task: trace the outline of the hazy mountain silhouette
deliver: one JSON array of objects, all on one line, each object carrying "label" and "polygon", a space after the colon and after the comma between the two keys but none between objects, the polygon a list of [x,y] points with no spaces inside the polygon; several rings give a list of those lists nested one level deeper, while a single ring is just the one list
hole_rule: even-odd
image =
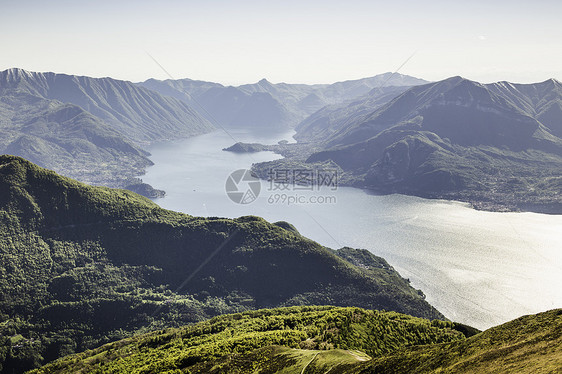
[{"label": "hazy mountain silhouette", "polygon": [[273,84],[265,79],[253,84],[247,84],[236,87],[230,86],[226,87],[216,83],[197,81],[188,79],[159,81],[152,79],[138,84],[163,94],[174,97],[190,103],[204,115],[211,119],[214,118],[223,126],[239,127],[243,126],[258,127],[269,129],[280,129],[293,127],[308,116],[327,105],[340,103],[351,100],[367,94],[375,88],[380,88],[384,86],[411,86],[426,83],[426,81],[416,78],[399,74],[385,73],[374,77],[328,84],[318,84],[314,85],[279,83]]},{"label": "hazy mountain silhouette", "polygon": [[110,78],[95,78],[63,74],[30,72],[20,69],[10,69],[0,73],[0,96],[6,96],[25,93],[40,98],[74,104],[96,116],[111,126],[129,140],[138,141],[145,141],[162,140],[201,134],[211,130],[212,126],[188,105],[182,101],[168,97],[138,86],[130,82],[117,80]]}]

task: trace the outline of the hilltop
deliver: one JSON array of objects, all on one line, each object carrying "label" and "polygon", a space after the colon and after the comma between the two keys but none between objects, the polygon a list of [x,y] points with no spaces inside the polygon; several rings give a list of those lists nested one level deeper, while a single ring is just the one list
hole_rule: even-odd
[{"label": "hilltop", "polygon": [[37,373],[67,373],[97,369],[104,373],[159,372],[173,371],[195,373],[226,372],[249,372],[272,373],[282,370],[298,373],[311,361],[310,372],[316,372],[324,366],[323,370],[334,369],[338,372],[352,367],[356,364],[395,352],[407,346],[435,343],[453,342],[465,339],[465,335],[459,330],[462,326],[447,322],[430,321],[393,312],[380,312],[354,308],[316,307],[290,307],[292,308],[267,309],[217,317],[194,325],[138,336],[74,356],[67,357],[34,372]]},{"label": "hilltop", "polygon": [[535,315],[525,316],[482,332],[450,322],[424,320],[391,312],[375,312],[357,308],[301,307],[258,311],[218,317],[192,326],[139,336],[62,359],[37,370],[33,373],[64,373],[97,370],[101,373],[145,373],[152,372],[205,373],[325,373],[348,374],[371,373],[406,374],[455,373],[558,373],[562,365],[562,309],[555,310]]}]

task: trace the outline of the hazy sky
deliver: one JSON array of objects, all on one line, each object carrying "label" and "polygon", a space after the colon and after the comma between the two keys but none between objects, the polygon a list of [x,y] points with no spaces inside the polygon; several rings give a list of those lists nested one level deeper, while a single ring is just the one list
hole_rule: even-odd
[{"label": "hazy sky", "polygon": [[415,54],[399,72],[430,80],[437,80],[456,75],[484,82],[507,80],[517,82],[541,81],[551,77],[562,80],[562,2],[542,0],[528,1],[487,1],[473,0],[454,5],[452,1],[367,1],[351,0],[275,1],[222,1],[218,0],[192,1],[10,1],[0,0],[0,71],[14,66],[35,71],[48,71],[140,81],[150,78],[164,79],[169,78],[147,53],[153,56],[175,78],[191,78],[231,84],[252,83],[264,77],[273,82],[308,83],[325,83],[371,76],[396,69],[413,54]]}]

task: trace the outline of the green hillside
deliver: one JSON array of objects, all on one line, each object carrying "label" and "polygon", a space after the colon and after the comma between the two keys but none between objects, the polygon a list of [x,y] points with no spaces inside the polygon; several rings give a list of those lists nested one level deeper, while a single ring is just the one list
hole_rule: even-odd
[{"label": "green hillside", "polygon": [[531,374],[548,373],[562,373],[562,310],[558,309],[547,312],[529,316],[525,316],[497,327],[492,328],[463,341],[434,345],[410,348],[389,356],[375,359],[352,373],[379,373],[398,374],[415,372],[420,374],[439,373],[503,373]]},{"label": "green hillside", "polygon": [[291,307],[293,308],[268,309],[218,317],[190,326],[135,337],[62,359],[35,372],[38,373],[63,373],[80,372],[120,373],[188,372],[193,373],[223,372],[275,372],[282,368],[300,370],[314,358],[316,367],[329,365],[345,366],[387,354],[406,346],[456,341],[466,338],[451,322],[431,321],[392,312],[370,311],[356,308],[312,307]]},{"label": "green hillside", "polygon": [[0,156],[0,330],[0,357],[5,372],[33,367],[67,354],[84,350],[140,332],[200,321],[216,315],[261,308],[296,305],[335,305],[391,310],[431,319],[444,317],[426,302],[422,292],[414,289],[385,261],[367,251],[344,248],[334,251],[305,238],[285,223],[271,224],[258,217],[242,217],[237,219],[199,218],[162,209],[147,199],[128,191],[89,186],[58,175],[15,156]]},{"label": "green hillside", "polygon": [[312,307],[287,308],[257,311],[219,317],[191,326],[138,336],[76,355],[65,357],[32,373],[67,373],[84,372],[107,373],[249,373],[271,374],[275,373],[298,374],[306,373],[355,374],[379,373],[389,374],[486,373],[560,373],[562,369],[562,310],[556,310],[520,318],[482,332],[449,322],[424,320],[395,313],[370,311],[356,308]]}]

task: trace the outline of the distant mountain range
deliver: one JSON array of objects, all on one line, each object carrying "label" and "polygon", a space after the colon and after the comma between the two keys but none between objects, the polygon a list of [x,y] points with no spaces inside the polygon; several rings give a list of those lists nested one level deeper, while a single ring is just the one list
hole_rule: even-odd
[{"label": "distant mountain range", "polygon": [[[409,124],[418,126],[421,131],[433,132],[444,138],[449,138],[452,143],[468,146],[475,145],[505,146],[516,151],[530,147],[543,147],[532,140],[543,139],[547,142],[557,142],[547,136],[547,132],[552,135],[562,134],[561,104],[562,100],[562,85],[554,80],[528,85],[514,85],[506,82],[485,85],[459,77],[454,77],[443,81],[414,87],[395,98],[389,103],[366,116],[348,124],[344,129],[326,139],[327,146],[344,146],[368,139],[398,124],[402,124],[402,129]],[[544,144],[547,150],[554,150],[549,146]]]},{"label": "distant mountain range", "polygon": [[421,79],[399,74],[385,73],[374,77],[328,84],[307,85],[301,84],[289,84],[285,83],[273,84],[264,79],[254,84],[248,84],[235,87],[188,79],[159,81],[154,79],[147,80],[139,85],[186,102],[199,111],[201,115],[208,117],[211,121],[215,120],[220,126],[233,127],[256,127],[272,130],[293,127],[313,113],[327,105],[341,103],[356,99],[367,94],[371,91],[390,86],[410,87],[428,82]]},{"label": "distant mountain range", "polygon": [[[532,84],[513,84],[505,82],[493,84],[481,84],[457,76],[443,81],[413,87],[401,93],[399,88],[349,104],[323,108],[298,125],[295,137],[300,143],[300,152],[286,152],[290,159],[259,165],[255,168],[263,175],[264,171],[273,166],[297,160],[309,165],[320,162],[334,162],[345,172],[341,183],[370,188],[383,193],[395,192],[430,197],[440,197],[468,201],[486,209],[531,210],[562,213],[562,84],[555,80]],[[301,144],[309,144],[308,150]],[[398,96],[390,99],[398,91]]]},{"label": "distant mountain range", "polygon": [[[159,81],[151,80],[138,84],[106,78],[93,78],[51,73],[33,73],[18,69],[8,69],[0,74],[0,152],[17,155],[85,182],[127,188],[153,197],[163,195],[137,179],[151,163],[142,147],[149,142],[182,138],[211,131],[213,122],[220,127],[243,127],[269,132],[295,127],[298,145],[267,149],[279,151],[288,158],[254,167],[262,176],[273,165],[307,165],[333,163],[342,169],[341,184],[368,188],[381,193],[401,193],[471,202],[475,207],[494,210],[528,210],[553,213],[562,212],[561,194],[562,186],[562,90],[560,81],[552,80],[534,84],[513,84],[506,82],[482,84],[458,77],[432,83],[408,76],[388,73],[368,78],[325,85],[273,84],[264,79],[257,83],[235,87],[188,79]],[[266,149],[256,145],[249,147],[238,145],[239,149]]]},{"label": "distant mountain range", "polygon": [[426,318],[444,318],[441,314],[425,301],[423,293],[415,289],[383,259],[363,250],[344,248],[335,251],[322,246],[302,236],[287,222],[271,224],[261,218],[248,216],[235,219],[195,217],[162,209],[147,199],[128,191],[89,186],[58,175],[16,156],[0,156],[0,316],[0,362],[5,373],[20,372],[69,353],[80,351],[139,332],[194,322],[220,314],[267,307],[326,304],[392,310]]},{"label": "distant mountain range", "polygon": [[76,105],[102,120],[127,139],[136,142],[158,141],[201,134],[213,129],[208,122],[200,117],[196,111],[182,101],[162,95],[129,82],[117,80],[110,78],[94,78],[63,74],[30,72],[20,69],[10,69],[0,73],[0,96],[8,96],[14,94],[23,94]]},{"label": "distant mountain range", "polygon": [[31,72],[15,68],[0,72],[0,153],[17,155],[87,183],[117,187],[125,187],[150,197],[162,196],[163,192],[154,190],[135,177],[143,174],[146,167],[152,164],[142,147],[151,142],[184,138],[212,131],[214,122],[219,127],[248,127],[267,132],[276,131],[293,126],[312,113],[329,103],[340,103],[368,93],[371,89],[389,85],[414,85],[426,82],[416,78],[389,73],[370,78],[324,85],[272,84],[265,79],[257,83],[235,87],[226,87],[216,83],[189,80],[165,81],[149,80],[139,84],[107,78],[94,78],[64,74]]},{"label": "distant mountain range", "polygon": [[38,73],[17,69],[10,69],[0,73],[0,153],[7,153],[24,157],[41,165],[90,183],[124,187],[134,177],[143,173],[145,167],[153,164],[139,146],[148,142],[180,138],[212,131],[213,126],[182,101],[167,97],[128,82],[105,78],[93,78],[51,73]]}]

